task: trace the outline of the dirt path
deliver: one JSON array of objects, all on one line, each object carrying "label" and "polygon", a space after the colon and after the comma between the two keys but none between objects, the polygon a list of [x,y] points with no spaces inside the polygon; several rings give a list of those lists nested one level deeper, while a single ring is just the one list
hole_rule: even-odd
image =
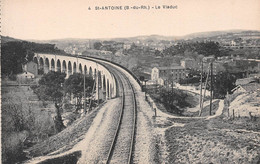
[{"label": "dirt path", "polygon": [[224,100],[220,100],[219,102],[219,106],[215,114],[215,115],[210,116],[207,118],[205,119],[207,120],[220,116],[222,114],[224,107]]}]

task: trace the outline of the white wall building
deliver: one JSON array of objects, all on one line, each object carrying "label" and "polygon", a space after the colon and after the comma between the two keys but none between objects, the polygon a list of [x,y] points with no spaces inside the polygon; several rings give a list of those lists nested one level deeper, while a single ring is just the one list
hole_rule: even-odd
[{"label": "white wall building", "polygon": [[35,77],[36,76],[32,73],[26,71],[22,73],[17,75],[17,81],[20,83],[27,83],[31,81],[33,81],[33,80]]},{"label": "white wall building", "polygon": [[184,67],[180,66],[173,66],[171,67],[154,67],[152,70],[151,76],[151,80],[155,81],[156,83],[160,85],[164,85],[166,81],[170,80],[176,82],[177,82],[181,79],[182,79],[186,77],[186,72]]}]

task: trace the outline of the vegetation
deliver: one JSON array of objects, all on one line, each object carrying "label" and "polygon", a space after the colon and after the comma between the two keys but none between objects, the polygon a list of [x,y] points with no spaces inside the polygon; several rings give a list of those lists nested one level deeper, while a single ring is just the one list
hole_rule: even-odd
[{"label": "vegetation", "polygon": [[101,49],[102,45],[102,43],[100,42],[95,42],[93,46],[94,46],[94,49],[99,50]]},{"label": "vegetation", "polygon": [[[42,101],[51,101],[55,103],[56,112],[55,123],[57,131],[62,131],[65,127],[63,124],[61,116],[62,107],[66,108],[66,98],[69,94],[69,98],[71,96],[73,96],[73,98],[76,98],[76,112],[80,109],[82,108],[82,101],[81,101],[84,95],[84,77],[81,73],[76,73],[72,75],[67,79],[65,81],[66,74],[64,73],[51,71],[47,74],[43,75],[43,76],[40,80],[38,86],[34,86],[34,90],[35,92]],[[85,81],[86,97],[87,97],[91,96],[91,92],[93,88],[94,82],[93,78],[89,76],[85,76]]]},{"label": "vegetation", "polygon": [[35,145],[28,149],[30,156],[34,157],[49,154],[47,153],[53,152],[57,150],[62,148],[61,152],[71,149],[73,146],[83,139],[86,133],[90,127],[92,125],[93,121],[98,113],[100,107],[95,110],[91,112],[85,117],[79,119],[75,121],[71,127],[65,129],[61,132],[56,135],[52,136],[46,140]]},{"label": "vegetation", "polygon": [[22,64],[26,63],[27,61],[31,61],[34,55],[32,51],[28,50],[22,42],[9,42],[7,43],[2,45],[1,51],[2,51],[1,55],[1,59],[2,71],[1,70],[2,75],[8,75],[17,74],[22,72]]},{"label": "vegetation", "polygon": [[165,133],[166,137],[166,144],[169,155],[168,153],[167,159],[169,163],[181,163],[179,162],[188,163],[191,161],[195,163],[259,163],[260,158],[259,157],[260,150],[259,147],[259,134],[255,133],[255,132],[259,131],[259,120],[255,121],[252,121],[248,118],[242,118],[235,120],[228,120],[220,116],[220,117],[208,120],[200,119],[189,119],[173,118],[168,120],[174,124],[179,123],[184,124],[184,126],[178,127],[171,127],[167,129]]},{"label": "vegetation", "polygon": [[103,50],[112,52],[114,54],[116,53],[117,49],[114,44],[116,44],[116,42],[112,41],[103,41],[103,45],[101,42],[95,42],[93,46],[95,48],[93,49],[99,50]]},{"label": "vegetation", "polygon": [[185,107],[193,107],[192,102],[188,102],[189,99],[190,101],[190,95],[189,95],[186,93],[184,91],[173,88],[172,89],[168,88],[162,88],[164,87],[158,88],[151,88],[149,86],[147,91],[151,97],[155,100],[155,102],[162,104],[164,107],[168,112],[180,115],[182,115],[183,111]]},{"label": "vegetation", "polygon": [[251,59],[260,59],[260,49],[258,48],[245,48],[241,49],[231,49],[233,50],[228,53],[231,55],[235,55],[233,56],[240,55],[238,56],[243,57]]},{"label": "vegetation", "polygon": [[214,77],[215,79],[213,85],[213,94],[214,98],[222,99],[225,98],[225,97],[227,93],[231,94],[231,90],[235,88],[236,85],[235,84],[237,77],[234,75],[227,72],[220,72]]},{"label": "vegetation", "polygon": [[55,103],[56,112],[55,123],[56,130],[59,132],[63,130],[65,127],[62,121],[61,114],[62,99],[64,95],[63,90],[63,86],[62,86],[64,83],[66,75],[65,73],[55,72],[52,71],[47,74],[43,75],[39,82],[39,86],[35,87],[35,92],[39,97],[42,100],[47,101],[51,101]]},{"label": "vegetation", "polygon": [[[84,90],[83,92],[84,84],[84,75],[83,75],[79,73],[76,73],[72,75],[65,81],[64,86],[65,93],[70,94],[68,95],[73,95],[73,97],[77,99],[76,103],[76,110],[79,110],[81,106],[82,102],[81,101],[84,96]],[[94,84],[94,81],[92,77],[88,76],[85,77],[85,81],[86,97],[87,97],[91,96],[91,92]]]},{"label": "vegetation", "polygon": [[37,100],[37,96],[33,92],[28,86],[2,86],[1,117],[1,122],[2,128],[1,132],[2,138],[2,162],[7,164],[11,163],[15,163],[21,161],[25,159],[25,155],[23,152],[24,149],[30,146],[35,143],[40,142],[50,136],[56,133],[54,122],[52,118],[51,113],[45,110],[40,110],[43,108],[43,104]]},{"label": "vegetation", "polygon": [[[47,74],[43,75],[39,82],[39,86],[32,86],[33,91],[28,87],[17,86],[9,90],[10,87],[2,88],[2,135],[2,149],[3,163],[14,163],[18,161],[22,161],[26,159],[24,152],[23,154],[23,150],[47,139],[51,136],[61,131],[65,128],[61,115],[63,111],[62,107],[64,102],[65,94],[70,92],[82,98],[83,92],[83,76],[79,74],[75,74],[65,81],[66,73],[54,72],[51,71]],[[91,77],[86,77],[86,95],[90,97],[94,82]],[[52,102],[54,103],[55,109],[53,109]],[[67,141],[71,141],[71,137],[69,137]],[[35,99],[35,103],[31,101]],[[49,146],[45,147],[49,150]],[[56,149],[57,145],[55,145]]]},{"label": "vegetation", "polygon": [[163,50],[163,55],[171,56],[180,55],[185,55],[183,54],[187,51],[194,53],[200,54],[205,56],[209,56],[213,55],[216,57],[217,57],[221,56],[221,52],[219,43],[218,42],[208,41],[206,42],[188,42],[180,43],[176,45],[170,46],[170,47]]},{"label": "vegetation", "polygon": [[42,44],[30,42],[22,41],[15,41],[11,42],[8,42],[1,45],[1,60],[2,70],[1,72],[2,76],[5,75],[9,75],[17,74],[22,72],[22,64],[24,64],[29,61],[32,61],[35,52],[42,53],[53,53],[64,54],[65,52],[60,50],[56,48],[54,44]]}]

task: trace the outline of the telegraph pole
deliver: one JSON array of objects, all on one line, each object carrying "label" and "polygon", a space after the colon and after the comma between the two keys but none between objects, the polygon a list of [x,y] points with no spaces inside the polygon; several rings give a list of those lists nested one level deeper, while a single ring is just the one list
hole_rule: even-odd
[{"label": "telegraph pole", "polygon": [[86,73],[84,69],[84,114],[86,114],[86,90],[85,85],[86,81],[85,83]]},{"label": "telegraph pole", "polygon": [[211,81],[210,94],[210,109],[209,114],[211,115],[212,108],[212,104],[213,92],[213,62],[210,63],[211,75]]},{"label": "telegraph pole", "polygon": [[201,102],[201,106],[199,114],[199,116],[201,116],[203,108],[204,103],[204,99],[206,91],[207,83],[208,83],[208,79],[210,72],[210,66],[209,64],[208,71],[205,84],[204,87],[205,85],[204,91]]},{"label": "telegraph pole", "polygon": [[202,106],[202,87],[203,73],[203,60],[202,58],[201,65],[201,73],[200,86],[200,109]]},{"label": "telegraph pole", "polygon": [[96,79],[96,83],[97,95],[97,101],[99,105],[99,97],[100,99],[99,94],[100,94],[99,91],[99,72],[97,71]]},{"label": "telegraph pole", "polygon": [[172,77],[171,81],[172,79],[172,82],[171,95],[171,103],[173,106],[173,75],[172,75],[171,79]]}]

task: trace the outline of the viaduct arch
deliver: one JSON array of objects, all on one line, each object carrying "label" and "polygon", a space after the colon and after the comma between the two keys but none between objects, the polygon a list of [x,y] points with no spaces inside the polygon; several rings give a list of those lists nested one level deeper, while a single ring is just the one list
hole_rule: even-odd
[{"label": "viaduct arch", "polygon": [[38,74],[40,75],[48,73],[50,71],[62,72],[66,73],[66,78],[67,78],[74,73],[80,73],[84,74],[89,75],[95,79],[96,83],[96,87],[95,85],[96,93],[96,99],[108,99],[116,97],[116,80],[114,76],[109,71],[105,66],[93,60],[85,59],[72,56],[61,55],[51,54],[36,53],[33,59],[33,61],[37,64]]}]

